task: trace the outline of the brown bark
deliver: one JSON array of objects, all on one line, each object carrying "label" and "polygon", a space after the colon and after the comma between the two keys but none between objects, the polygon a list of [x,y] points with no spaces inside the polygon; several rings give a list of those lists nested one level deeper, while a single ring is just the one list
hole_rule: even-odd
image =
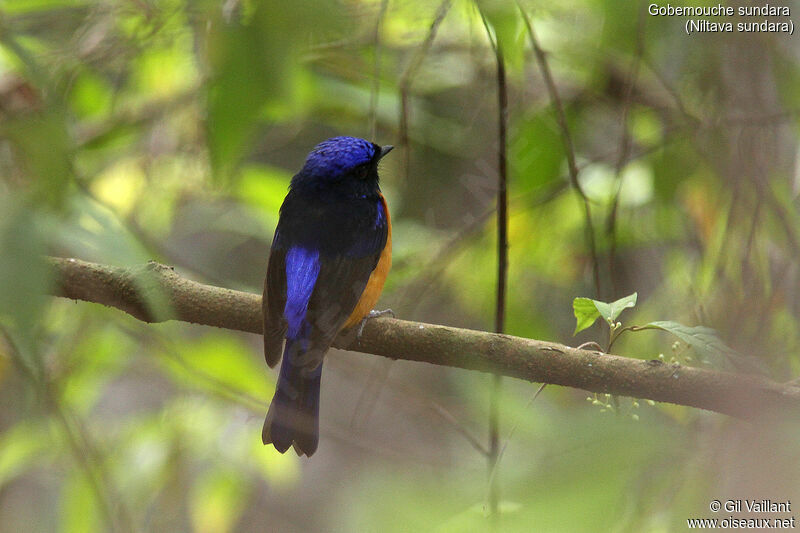
[{"label": "brown bark", "polygon": [[[488,372],[531,381],[578,388],[586,391],[635,397],[695,407],[748,419],[797,416],[800,412],[800,387],[779,383],[760,377],[663,363],[582,350],[555,343],[479,331],[386,318],[369,320],[359,340],[350,332],[343,332],[334,343],[334,347],[392,358]],[[259,295],[206,285],[181,277],[170,267],[152,262],[139,267],[125,269],[63,258],[51,258],[55,279],[52,295],[102,304],[120,309],[143,321],[157,322],[171,319],[261,334],[261,299]]]}]

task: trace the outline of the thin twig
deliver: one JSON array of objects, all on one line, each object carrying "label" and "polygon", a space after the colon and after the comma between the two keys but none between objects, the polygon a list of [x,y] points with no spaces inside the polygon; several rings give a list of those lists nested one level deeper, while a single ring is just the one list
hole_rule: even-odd
[{"label": "thin twig", "polygon": [[350,428],[359,432],[363,423],[370,418],[375,407],[377,400],[383,389],[387,384],[391,367],[395,361],[387,360],[378,360],[373,362],[369,374],[358,398],[350,420]]},{"label": "thin twig", "polygon": [[[432,294],[431,285],[438,280],[452,263],[453,258],[458,252],[462,251],[472,238],[478,235],[484,224],[496,211],[496,207],[494,206],[469,221],[467,225],[453,233],[430,260],[426,260],[422,271],[412,280],[398,287],[395,292],[401,295],[397,305],[398,309],[403,309],[408,302],[415,302],[419,304],[425,297]],[[569,186],[567,182],[559,181],[545,191],[538,197],[528,202],[528,207],[540,206],[550,202],[559,197]],[[516,195],[515,199],[527,198],[531,192]]]},{"label": "thin twig", "polygon": [[[479,12],[488,38],[495,55],[498,105],[498,176],[497,199],[497,283],[495,313],[495,333],[504,333],[508,260],[508,212],[507,177],[507,125],[508,107],[506,73],[502,45],[497,37],[493,35],[491,28],[484,14],[479,7]],[[499,451],[499,400],[502,389],[502,377],[496,374],[492,378],[490,393],[489,429],[488,482],[488,500],[489,514],[495,526],[498,516],[499,492],[494,472],[498,469]]]},{"label": "thin twig", "polygon": [[162,119],[166,114],[196,103],[201,85],[197,84],[193,86],[167,98],[149,101],[138,107],[130,109],[124,109],[109,119],[99,122],[88,122],[80,124],[76,133],[77,145],[84,147],[94,143],[118,129],[123,128],[132,128]]},{"label": "thin twig", "polygon": [[409,96],[411,85],[419,67],[430,48],[436,36],[439,27],[450,8],[452,0],[443,0],[437,10],[436,15],[423,42],[416,50],[411,60],[399,79],[398,86],[400,97],[400,114],[399,121],[398,142],[403,152],[402,162],[403,169],[401,173],[407,183],[409,182],[410,162],[409,129]]},{"label": "thin twig", "polygon": [[[497,55],[498,105],[499,109],[499,146],[498,150],[499,172],[498,176],[497,243],[498,270],[497,275],[497,290],[495,316],[495,332],[502,334],[505,330],[505,317],[508,262],[508,205],[507,182],[507,120],[508,110],[505,65],[501,47],[498,42]],[[490,512],[494,515],[498,514],[499,493],[494,473],[499,465],[499,405],[502,388],[502,377],[496,374],[492,380],[490,421],[489,425],[490,435],[490,471],[489,480],[490,498],[489,496]]]},{"label": "thin twig", "polygon": [[443,419],[447,422],[460,434],[479,452],[484,456],[489,457],[491,452],[456,419],[453,415],[437,402],[431,400],[429,404],[432,409]]},{"label": "thin twig", "polygon": [[617,244],[617,219],[620,197],[623,184],[622,170],[629,158],[632,147],[631,138],[627,122],[629,114],[632,94],[637,80],[644,49],[645,10],[643,4],[639,8],[639,13],[635,54],[632,60],[629,74],[627,78],[620,117],[620,126],[621,130],[619,152],[615,167],[616,181],[616,187],[607,219],[606,228],[609,249],[608,256],[608,274],[611,286],[611,292],[609,296],[612,301],[618,297],[615,272]]},{"label": "thin twig", "polygon": [[375,24],[373,37],[374,49],[373,83],[370,98],[369,110],[370,126],[370,139],[375,140],[377,132],[377,109],[380,86],[380,76],[381,70],[380,66],[381,54],[381,29],[383,20],[388,7],[388,0],[382,0]]},{"label": "thin twig", "polygon": [[[497,470],[496,466],[499,461],[504,455],[509,443],[520,424],[521,420],[518,419],[509,432],[499,453],[498,460],[495,465],[490,474],[490,486],[491,486],[495,478]],[[530,399],[526,405],[524,411],[527,411],[545,388],[548,384],[542,383],[535,393]]]},{"label": "thin twig", "polygon": [[[420,302],[427,296],[433,294],[431,287],[443,274],[452,262],[453,257],[464,248],[472,238],[478,235],[485,221],[489,219],[496,210],[494,206],[478,215],[457,231],[441,246],[432,259],[426,260],[422,271],[412,280],[398,287],[395,292],[401,294],[396,307],[402,310],[408,302]],[[545,190],[537,190],[518,193],[511,198],[512,202],[524,203],[527,208],[544,205],[556,199],[570,187],[569,174],[567,173]],[[675,139],[669,135],[674,132],[669,132],[667,138],[660,144],[637,150],[629,155],[628,162],[644,157],[662,149]],[[616,150],[607,153],[591,159],[579,165],[579,170],[600,161],[604,161],[616,154]],[[401,264],[396,264],[394,269],[402,268]],[[537,197],[529,199],[534,193],[538,193]]]},{"label": "thin twig", "polygon": [[[382,392],[386,390],[396,393],[407,402],[415,402],[425,408],[429,409],[451,426],[462,436],[478,451],[484,456],[488,456],[488,450],[447,408],[431,398],[427,397],[425,391],[415,387],[390,381],[388,374],[394,361],[390,360],[376,361],[381,364],[372,366],[369,380],[375,383],[374,373],[380,373],[377,379],[381,383],[376,387],[369,387],[362,393],[362,397],[366,395],[369,388],[378,389]],[[357,420],[361,411],[361,423],[371,415],[372,407],[366,412],[362,412],[367,408],[358,405],[350,422],[350,429],[359,431],[361,427]],[[359,398],[358,404],[366,403]],[[349,364],[348,369],[353,368]]]},{"label": "thin twig", "polygon": [[87,433],[58,401],[42,365],[29,366],[9,332],[1,326],[0,331],[17,366],[28,379],[39,395],[47,412],[53,415],[60,426],[77,465],[82,471],[108,529],[112,531],[131,532],[133,528],[129,514],[122,504],[122,502],[102,469],[102,461]]},{"label": "thin twig", "polygon": [[552,103],[555,111],[565,149],[570,177],[572,185],[582,200],[586,222],[586,230],[587,240],[592,260],[592,269],[595,288],[595,293],[600,297],[601,289],[598,254],[594,229],[592,220],[590,202],[578,179],[579,170],[576,161],[574,146],[566,117],[560,97],[549,68],[546,56],[539,43],[530,19],[519,3],[517,5],[525,23],[539,67],[545,82]]}]

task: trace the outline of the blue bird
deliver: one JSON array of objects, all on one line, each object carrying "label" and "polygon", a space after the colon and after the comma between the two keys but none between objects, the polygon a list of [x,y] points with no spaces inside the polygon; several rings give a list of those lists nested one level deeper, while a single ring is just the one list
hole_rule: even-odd
[{"label": "blue bird", "polygon": [[281,454],[293,446],[297,454],[311,456],[318,448],[320,388],[323,358],[337,334],[342,330],[356,325],[369,315],[381,292],[391,264],[391,225],[388,207],[379,187],[378,162],[393,148],[352,137],[334,137],[319,144],[309,154],[302,169],[292,178],[288,193],[282,205],[269,256],[262,303],[265,358],[271,368],[283,358],[276,388],[262,431],[264,445],[272,443]]}]

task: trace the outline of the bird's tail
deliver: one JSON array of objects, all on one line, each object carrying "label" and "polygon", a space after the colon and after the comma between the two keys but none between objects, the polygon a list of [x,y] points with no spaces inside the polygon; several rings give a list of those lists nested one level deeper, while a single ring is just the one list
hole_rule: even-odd
[{"label": "bird's tail", "polygon": [[310,457],[317,449],[319,438],[319,410],[322,363],[313,368],[300,365],[295,352],[298,348],[298,344],[303,341],[287,340],[275,393],[268,411],[262,432],[262,440],[265,445],[271,443],[283,454],[292,445],[299,456],[306,455]]}]

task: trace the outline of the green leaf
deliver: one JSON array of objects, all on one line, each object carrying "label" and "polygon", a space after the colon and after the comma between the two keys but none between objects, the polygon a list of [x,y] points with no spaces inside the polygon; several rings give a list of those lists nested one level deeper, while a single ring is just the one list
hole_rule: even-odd
[{"label": "green leaf", "polygon": [[11,327],[12,333],[16,333],[19,354],[32,369],[37,366],[32,358],[36,353],[35,347],[40,339],[37,332],[42,314],[48,301],[44,294],[51,282],[51,272],[43,257],[47,249],[45,230],[47,219],[43,213],[37,212],[20,197],[10,196],[0,199],[0,211],[3,215],[0,221],[0,300],[0,322]]},{"label": "green leaf", "polygon": [[72,142],[68,133],[66,113],[59,109],[53,108],[37,113],[5,120],[0,125],[0,137],[6,137],[15,148],[15,154],[26,174],[31,178],[33,197],[39,202],[55,208],[61,207],[68,191],[68,186],[73,176],[72,157]]},{"label": "green leaf", "polygon": [[514,3],[498,0],[479,0],[478,5],[479,9],[493,32],[497,44],[501,49],[507,65],[515,69],[522,67],[525,32],[523,32],[519,12]]},{"label": "green leaf", "polygon": [[608,303],[595,300],[592,300],[601,316],[603,318],[612,322],[616,320],[623,310],[627,308],[632,308],[637,304],[638,293],[633,293],[614,302]]},{"label": "green leaf", "polygon": [[509,148],[509,163],[515,170],[515,178],[519,182],[518,190],[520,194],[543,189],[561,180],[561,168],[564,158],[564,151],[560,133],[555,122],[552,118],[552,110],[547,109],[514,121],[511,130],[511,142]]},{"label": "green leaf", "polygon": [[714,329],[703,326],[686,326],[674,321],[656,321],[645,325],[642,329],[660,329],[671,333],[692,347],[701,355],[707,357],[729,356],[735,354],[735,351],[723,343]]},{"label": "green leaf", "polygon": [[[294,67],[297,63],[291,42],[281,31],[277,31],[263,20],[270,7],[276,8],[271,1],[267,8],[259,9],[246,20],[225,21],[221,18],[215,21],[209,47],[212,76],[208,86],[208,138],[211,162],[216,177],[226,181],[241,159],[248,151],[264,106],[271,101],[288,95]],[[278,17],[283,26],[287,21],[285,14]],[[286,10],[276,9],[272,12],[277,16]]]},{"label": "green leaf", "polygon": [[611,303],[604,302],[583,297],[575,298],[573,302],[573,309],[576,320],[576,328],[573,335],[589,327],[600,317],[611,322],[615,321],[624,309],[635,307],[638,296],[637,292],[630,295]]},{"label": "green leaf", "polygon": [[107,117],[111,111],[113,104],[113,88],[109,82],[101,76],[91,71],[87,70],[80,73],[76,78],[72,86],[69,100],[71,109],[81,117],[102,118]]},{"label": "green leaf", "polygon": [[269,115],[269,110],[291,115],[302,113],[305,95],[304,86],[306,66],[299,56],[315,33],[310,29],[325,27],[332,32],[344,18],[335,16],[335,11],[325,3],[299,3],[286,0],[268,0],[263,2],[250,2],[245,16],[226,19],[221,9],[215,8],[209,33],[208,54],[209,67],[207,128],[210,160],[215,178],[222,183],[229,182],[242,161],[249,153],[259,127]]},{"label": "green leaf", "polygon": [[574,298],[573,305],[573,309],[576,320],[576,327],[573,335],[578,333],[591,326],[600,315],[600,314],[593,300],[583,297]]}]

